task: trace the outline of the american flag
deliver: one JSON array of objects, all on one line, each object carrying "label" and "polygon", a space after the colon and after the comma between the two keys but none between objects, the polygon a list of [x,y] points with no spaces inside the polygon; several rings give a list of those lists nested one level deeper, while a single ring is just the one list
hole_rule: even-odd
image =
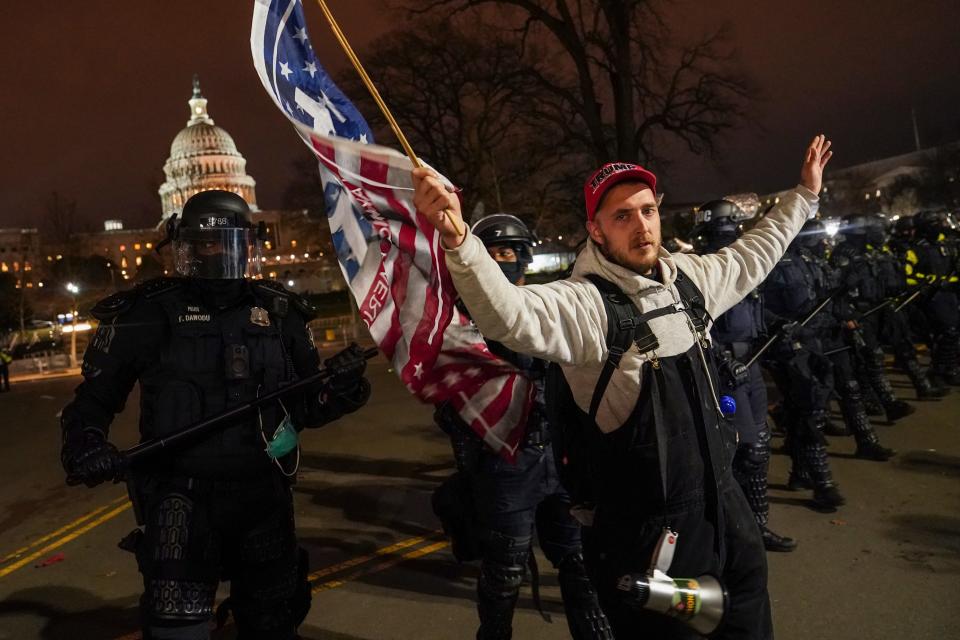
[{"label": "american flag", "polygon": [[457,295],[446,268],[437,230],[413,207],[412,164],[407,157],[389,148],[372,145],[372,133],[361,115],[319,65],[308,39],[301,0],[255,0],[251,39],[254,64],[265,89],[318,159],[331,233],[341,269],[370,333],[410,391],[420,400],[433,404],[450,402],[464,421],[494,449],[510,460],[515,457],[535,394],[535,387],[516,368],[491,353],[476,328],[454,305]]}]

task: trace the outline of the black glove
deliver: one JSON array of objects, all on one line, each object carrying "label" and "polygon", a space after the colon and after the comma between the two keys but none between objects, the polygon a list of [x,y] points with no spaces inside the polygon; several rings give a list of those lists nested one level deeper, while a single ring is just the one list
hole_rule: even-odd
[{"label": "black glove", "polygon": [[802,328],[799,322],[791,321],[783,324],[780,328],[780,332],[782,332],[783,340],[788,341],[792,341],[799,338],[799,334]]},{"label": "black glove", "polygon": [[61,453],[61,462],[67,474],[66,483],[71,487],[82,483],[92,487],[109,480],[117,483],[122,477],[123,459],[115,446],[107,441],[103,433],[96,429],[84,429],[80,434],[65,437]]},{"label": "black glove", "polygon": [[356,394],[366,368],[366,360],[363,349],[355,343],[351,345],[324,361],[324,367],[332,372],[332,376],[328,381],[324,389],[325,395],[350,396]]},{"label": "black glove", "polygon": [[727,359],[722,362],[719,368],[719,372],[723,378],[726,385],[731,389],[735,389],[747,383],[749,379],[749,369],[740,361],[733,359]]}]

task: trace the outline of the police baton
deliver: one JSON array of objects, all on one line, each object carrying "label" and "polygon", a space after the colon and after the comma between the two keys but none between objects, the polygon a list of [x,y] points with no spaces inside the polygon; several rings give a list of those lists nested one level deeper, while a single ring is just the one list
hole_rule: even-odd
[{"label": "police baton", "polygon": [[[775,343],[785,335],[785,331],[781,329],[767,340],[753,355],[745,364],[748,369]],[[837,290],[829,295],[801,320],[797,323],[801,327],[805,326],[811,320],[831,302],[838,292]]]},{"label": "police baton", "polygon": [[926,287],[920,287],[909,296],[902,302],[900,303],[894,308],[893,312],[896,313],[900,312],[901,310],[916,299],[919,295],[925,291]]},{"label": "police baton", "polygon": [[[237,418],[288,395],[304,390],[343,372],[347,368],[332,369],[326,368],[314,374],[219,414],[203,420],[167,436],[151,439],[125,450],[121,454],[127,467],[136,462],[157,454],[161,451],[214,432],[224,427]],[[363,360],[369,360],[379,352],[375,347],[362,352]]]}]

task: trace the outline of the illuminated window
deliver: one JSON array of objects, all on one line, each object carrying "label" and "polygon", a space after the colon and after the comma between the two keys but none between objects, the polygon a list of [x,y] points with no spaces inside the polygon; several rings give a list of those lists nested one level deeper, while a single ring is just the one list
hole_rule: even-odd
[{"label": "illuminated window", "polygon": [[135,262],[137,266],[141,266],[142,262],[142,257],[140,256],[136,256],[135,261]]},{"label": "illuminated window", "polygon": [[19,272],[19,262],[15,261],[13,263],[13,271],[15,272]]},{"label": "illuminated window", "polygon": [[291,246],[292,248],[296,248],[297,246],[297,241],[295,240],[291,240]]},{"label": "illuminated window", "polygon": [[119,247],[119,251],[122,252],[124,252],[126,248],[125,245],[120,245]]},{"label": "illuminated window", "polygon": [[0,272],[8,272],[9,270],[7,263],[3,262],[1,263],[0,264]]},{"label": "illuminated window", "polygon": [[148,249],[148,250],[153,248],[153,244],[151,242],[147,242],[145,245],[145,248]]},{"label": "illuminated window", "polygon": [[135,251],[136,249],[138,252],[141,248],[141,244],[139,243],[135,243],[133,246]]},{"label": "illuminated window", "polygon": [[121,267],[125,269],[128,265],[127,259],[124,255],[121,259]]}]

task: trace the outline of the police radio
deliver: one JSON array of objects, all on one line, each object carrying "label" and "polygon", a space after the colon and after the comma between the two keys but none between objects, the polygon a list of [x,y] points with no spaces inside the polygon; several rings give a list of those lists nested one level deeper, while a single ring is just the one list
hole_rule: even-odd
[{"label": "police radio", "polygon": [[716,577],[706,574],[694,579],[671,577],[666,573],[672,561],[678,537],[676,532],[665,527],[655,550],[649,571],[645,574],[626,574],[620,578],[617,588],[628,595],[628,603],[633,606],[672,617],[682,622],[701,635],[709,635],[718,629],[726,613],[729,598],[726,589]]}]

